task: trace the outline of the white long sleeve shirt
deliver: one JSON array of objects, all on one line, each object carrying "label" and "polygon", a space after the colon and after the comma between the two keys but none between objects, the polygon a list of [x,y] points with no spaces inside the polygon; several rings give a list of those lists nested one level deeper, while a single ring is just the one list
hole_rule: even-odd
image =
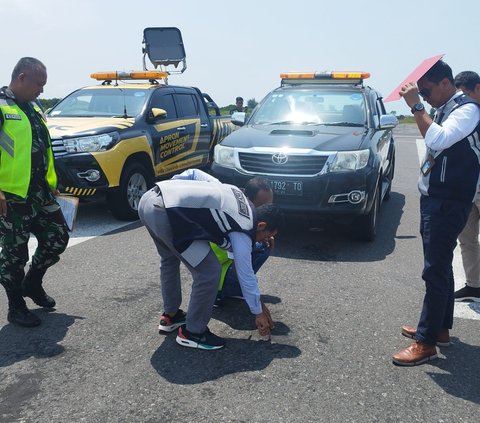
[{"label": "white long sleeve shirt", "polygon": [[[457,142],[471,134],[478,124],[480,120],[480,109],[476,104],[470,103],[457,108],[450,113],[445,121],[440,125],[434,122],[430,126],[427,131],[424,138],[426,146],[431,149],[436,151],[443,150],[450,147]],[[458,91],[451,99],[437,110],[437,115],[441,115],[443,111],[449,111],[455,104],[454,99],[463,93]]]}]

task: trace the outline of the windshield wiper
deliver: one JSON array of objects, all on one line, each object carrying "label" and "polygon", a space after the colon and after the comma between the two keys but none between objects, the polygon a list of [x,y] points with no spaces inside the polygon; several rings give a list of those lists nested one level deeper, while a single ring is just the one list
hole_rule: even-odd
[{"label": "windshield wiper", "polygon": [[307,121],[289,120],[284,120],[286,121],[272,122],[267,124],[270,125],[279,125],[286,124],[305,125],[320,125],[323,123],[311,121]]},{"label": "windshield wiper", "polygon": [[364,122],[363,124],[359,123],[348,122],[344,121],[346,122],[335,122],[323,123],[323,125],[328,126],[339,126],[356,127],[363,127],[365,126]]},{"label": "windshield wiper", "polygon": [[276,125],[289,124],[296,123],[295,121],[289,120],[284,120],[286,121],[271,122],[267,124],[270,125]]}]

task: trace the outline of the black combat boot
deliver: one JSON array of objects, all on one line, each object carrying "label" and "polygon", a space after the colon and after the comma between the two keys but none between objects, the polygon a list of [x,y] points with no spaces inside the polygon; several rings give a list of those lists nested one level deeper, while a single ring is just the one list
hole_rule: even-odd
[{"label": "black combat boot", "polygon": [[7,319],[10,323],[15,324],[26,327],[33,327],[41,325],[41,320],[33,313],[27,308],[25,301],[22,296],[20,292],[7,291],[7,295],[9,304],[9,310],[7,315]]},{"label": "black combat boot", "polygon": [[42,307],[51,308],[55,307],[56,303],[54,299],[48,295],[46,293],[42,286],[42,279],[46,271],[47,270],[40,270],[30,267],[30,268],[22,282],[23,296],[31,298],[36,304]]}]

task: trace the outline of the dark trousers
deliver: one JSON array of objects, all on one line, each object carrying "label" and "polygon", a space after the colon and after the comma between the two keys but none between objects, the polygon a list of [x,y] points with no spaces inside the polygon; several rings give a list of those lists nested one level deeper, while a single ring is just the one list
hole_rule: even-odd
[{"label": "dark trousers", "polygon": [[67,247],[69,236],[63,215],[58,204],[49,192],[38,191],[33,195],[29,195],[26,199],[7,197],[7,215],[0,218],[0,284],[4,286],[9,302],[9,307],[15,307],[24,306],[21,290],[21,283],[25,275],[24,270],[29,258],[28,245],[30,234],[34,234],[38,242],[38,246],[32,257],[32,268],[43,275],[48,268],[60,260],[60,255]]},{"label": "dark trousers", "polygon": [[417,327],[417,339],[428,344],[435,345],[437,340],[438,334],[441,329],[451,329],[453,325],[454,297],[454,281],[452,265],[453,253],[457,243],[457,238],[465,225],[472,206],[472,202],[434,198],[427,196],[422,196],[420,200],[420,211],[421,215],[420,232],[422,237],[424,256],[424,267],[422,275],[426,285],[426,290],[420,320]]}]

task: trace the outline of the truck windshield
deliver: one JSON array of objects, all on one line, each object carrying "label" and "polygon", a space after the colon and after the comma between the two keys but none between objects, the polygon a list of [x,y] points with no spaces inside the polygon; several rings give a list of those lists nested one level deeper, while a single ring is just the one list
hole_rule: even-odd
[{"label": "truck windshield", "polygon": [[47,116],[51,117],[134,117],[140,114],[147,98],[148,90],[144,89],[130,88],[91,88],[82,89],[72,93],[51,109]]},{"label": "truck windshield", "polygon": [[364,126],[366,121],[365,102],[363,94],[357,91],[333,90],[320,87],[315,88],[292,90],[278,90],[271,93],[256,110],[249,123],[264,125],[285,124]]}]

